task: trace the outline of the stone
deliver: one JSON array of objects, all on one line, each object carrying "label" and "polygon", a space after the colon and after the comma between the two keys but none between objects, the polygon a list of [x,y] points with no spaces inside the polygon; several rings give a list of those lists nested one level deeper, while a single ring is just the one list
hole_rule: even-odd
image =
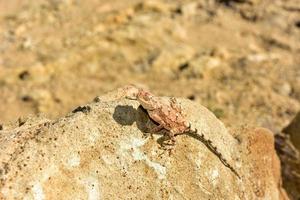
[{"label": "stone", "polygon": [[161,132],[150,137],[149,130],[155,126],[138,102],[126,99],[122,96],[121,89],[96,98],[94,102],[76,109],[65,117],[55,120],[50,120],[43,118],[33,118],[20,124],[8,126],[0,132],[0,199],[169,199],[287,199],[281,185],[280,167],[278,158],[275,152],[273,134],[267,130],[262,128],[246,129],[241,129],[233,133],[229,132],[222,123],[206,108],[196,103],[186,99],[178,99],[191,124],[207,137],[217,147],[224,157],[238,172],[241,177],[240,179],[228,168],[200,141],[195,137],[188,135],[176,136],[177,142],[171,155],[165,150],[160,145],[164,139]]},{"label": "stone", "polygon": [[299,199],[300,197],[300,179],[298,178],[300,173],[300,155],[299,151],[293,144],[290,139],[289,135],[281,133],[275,135],[275,146],[276,150],[281,162],[281,169],[283,180],[283,186],[291,199]]},{"label": "stone", "polygon": [[292,142],[299,151],[300,149],[300,112],[298,112],[294,118],[283,130],[283,132],[289,135],[291,139]]}]

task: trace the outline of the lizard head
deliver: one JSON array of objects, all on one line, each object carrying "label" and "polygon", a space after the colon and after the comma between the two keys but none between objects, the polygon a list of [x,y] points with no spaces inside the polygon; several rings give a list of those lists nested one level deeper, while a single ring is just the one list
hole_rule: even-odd
[{"label": "lizard head", "polygon": [[137,100],[137,96],[139,92],[140,89],[137,87],[133,85],[129,85],[125,86],[124,88],[122,88],[126,98],[132,100]]},{"label": "lizard head", "polygon": [[122,89],[125,94],[125,97],[128,99],[132,100],[136,100],[140,103],[143,108],[149,111],[156,109],[157,105],[155,101],[153,99],[154,96],[149,92],[146,90],[133,85],[129,85],[122,88]]},{"label": "lizard head", "polygon": [[154,100],[153,99],[153,95],[149,92],[141,89],[141,91],[140,89],[137,95],[137,99],[138,101],[142,106],[143,108],[149,111],[156,109],[156,105]]}]

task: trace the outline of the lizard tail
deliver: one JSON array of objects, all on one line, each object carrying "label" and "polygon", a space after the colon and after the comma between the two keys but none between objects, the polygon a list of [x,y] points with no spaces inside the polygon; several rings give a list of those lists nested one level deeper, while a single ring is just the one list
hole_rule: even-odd
[{"label": "lizard tail", "polygon": [[[240,179],[241,179],[241,177],[235,169],[229,164],[225,158],[223,158],[222,154],[218,151],[217,147],[213,146],[212,141],[208,139],[205,138],[204,134],[200,133],[198,133],[197,136],[199,136],[200,141],[204,143],[209,150],[216,155],[223,164],[224,166],[228,168]],[[197,128],[196,131],[194,132],[197,132]]]}]

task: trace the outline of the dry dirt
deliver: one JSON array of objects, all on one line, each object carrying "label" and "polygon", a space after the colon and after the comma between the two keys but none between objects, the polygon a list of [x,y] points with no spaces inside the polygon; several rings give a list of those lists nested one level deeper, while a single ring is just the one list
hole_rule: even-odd
[{"label": "dry dirt", "polygon": [[300,0],[294,0],[187,0],[143,1],[139,0],[121,1],[113,0],[109,1],[97,0],[82,1],[78,0],[49,0],[45,1],[27,0],[0,0],[0,122],[3,126],[7,123],[29,115],[41,114],[54,119],[63,116],[79,105],[88,103],[96,96],[129,83],[147,85],[156,95],[186,97],[208,108],[230,128],[245,124],[265,127],[277,134],[290,123],[300,109]]}]

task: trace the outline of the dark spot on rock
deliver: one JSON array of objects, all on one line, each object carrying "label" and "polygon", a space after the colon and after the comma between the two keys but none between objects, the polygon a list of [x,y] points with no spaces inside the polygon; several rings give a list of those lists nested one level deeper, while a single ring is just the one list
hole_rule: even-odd
[{"label": "dark spot on rock", "polygon": [[247,1],[245,0],[218,0],[218,2],[222,3],[227,6],[232,6],[233,3],[244,3]]},{"label": "dark spot on rock", "polygon": [[54,98],[54,101],[57,103],[61,103],[61,99],[57,98]]},{"label": "dark spot on rock", "polygon": [[184,62],[186,63],[181,63],[183,64],[179,65],[179,70],[182,71],[188,68],[189,67],[189,63],[188,62]]},{"label": "dark spot on rock", "polygon": [[298,28],[300,28],[300,20],[295,22],[295,26]]},{"label": "dark spot on rock", "polygon": [[0,130],[3,130],[3,126],[4,125],[0,124]]},{"label": "dark spot on rock", "polygon": [[236,139],[239,145],[240,144],[242,143],[242,138],[239,136],[235,136],[237,137],[233,137]]},{"label": "dark spot on rock", "polygon": [[25,95],[21,97],[21,100],[25,102],[29,102],[33,100],[33,98],[27,95]]},{"label": "dark spot on rock", "polygon": [[93,100],[93,102],[97,102],[95,103],[100,102],[100,100],[101,100],[99,96],[95,97]]},{"label": "dark spot on rock", "polygon": [[26,121],[20,118],[18,120],[19,127],[24,125],[26,122]]},{"label": "dark spot on rock", "polygon": [[18,120],[18,126],[20,127],[26,123],[26,121],[24,119],[20,118]]},{"label": "dark spot on rock", "polygon": [[178,7],[172,10],[171,13],[171,17],[173,20],[176,16],[181,15],[183,14],[182,9],[179,5]]},{"label": "dark spot on rock", "polygon": [[10,169],[9,166],[9,164],[7,163],[1,163],[3,164],[3,168],[1,169],[0,170],[2,170],[2,172],[4,175],[8,173]]},{"label": "dark spot on rock", "polygon": [[177,7],[176,10],[175,8],[173,12],[176,14],[181,15],[183,13],[181,7]]},{"label": "dark spot on rock", "polygon": [[21,165],[17,165],[18,169],[21,170],[22,170],[22,166]]},{"label": "dark spot on rock", "polygon": [[46,122],[42,124],[44,125],[42,126],[44,126],[49,128],[50,124],[50,122]]},{"label": "dark spot on rock", "polygon": [[147,63],[150,65],[152,65],[155,60],[156,60],[160,53],[159,51],[154,51],[150,53],[147,58]]},{"label": "dark spot on rock", "polygon": [[89,106],[81,106],[77,107],[75,110],[71,111],[74,113],[78,112],[82,112],[86,114],[90,112],[91,111],[91,107]]},{"label": "dark spot on rock", "polygon": [[195,100],[196,99],[195,95],[189,95],[187,98],[191,100]]},{"label": "dark spot on rock", "polygon": [[30,75],[28,71],[24,71],[19,74],[19,79],[23,80],[27,80],[28,79]]}]

